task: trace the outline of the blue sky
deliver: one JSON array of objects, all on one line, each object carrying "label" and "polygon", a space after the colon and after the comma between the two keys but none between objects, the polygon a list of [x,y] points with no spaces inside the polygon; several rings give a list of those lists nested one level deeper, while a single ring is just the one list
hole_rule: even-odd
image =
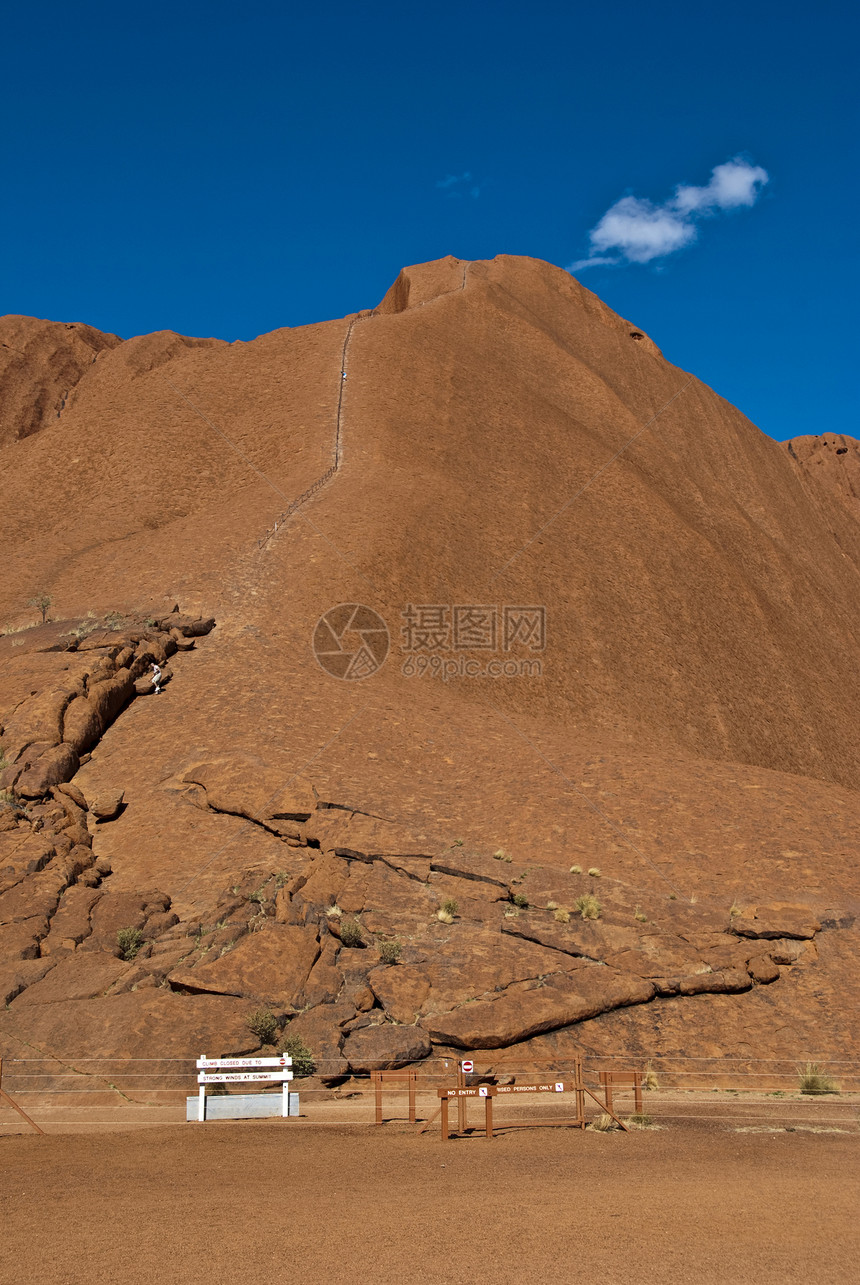
[{"label": "blue sky", "polygon": [[92,324],[124,336],[161,329],[234,339],[342,315],[376,303],[403,265],[451,254],[475,260],[503,253],[532,255],[563,266],[591,257],[589,231],[625,195],[662,205],[680,185],[705,186],[714,168],[740,155],[769,175],[754,205],[697,218],[695,243],[646,263],[600,264],[577,273],[585,284],[653,337],[669,359],[699,375],[775,438],[828,431],[858,434],[854,299],[858,297],[856,52],[860,26],[856,6],[827,0],[806,11],[770,1],[681,7],[676,3],[498,3],[482,6],[331,3],[318,9],[292,3],[63,4],[48,1],[6,10],[0,64],[1,127],[0,310]]}]

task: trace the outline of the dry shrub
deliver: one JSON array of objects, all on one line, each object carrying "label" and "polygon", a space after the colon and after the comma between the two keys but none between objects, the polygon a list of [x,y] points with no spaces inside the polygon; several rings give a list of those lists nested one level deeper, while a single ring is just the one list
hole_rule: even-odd
[{"label": "dry shrub", "polygon": [[575,901],[575,908],[579,913],[582,919],[587,920],[595,920],[599,918],[602,909],[601,904],[597,898],[592,894],[584,894]]}]

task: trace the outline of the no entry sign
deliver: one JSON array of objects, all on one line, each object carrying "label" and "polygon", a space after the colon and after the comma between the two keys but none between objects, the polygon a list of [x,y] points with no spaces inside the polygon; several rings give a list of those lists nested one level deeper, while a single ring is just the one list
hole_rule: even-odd
[{"label": "no entry sign", "polygon": [[474,1069],[474,1064],[473,1060],[463,1060],[461,1063],[461,1071],[466,1074],[473,1073]]}]

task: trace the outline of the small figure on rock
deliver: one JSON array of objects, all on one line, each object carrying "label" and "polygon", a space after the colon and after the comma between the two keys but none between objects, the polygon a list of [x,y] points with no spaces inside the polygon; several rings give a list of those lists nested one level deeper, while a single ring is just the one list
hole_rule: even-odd
[{"label": "small figure on rock", "polygon": [[162,690],[160,685],[160,680],[162,676],[162,672],[158,664],[153,663],[152,667],[153,671],[152,682],[153,682],[154,694],[161,694]]}]

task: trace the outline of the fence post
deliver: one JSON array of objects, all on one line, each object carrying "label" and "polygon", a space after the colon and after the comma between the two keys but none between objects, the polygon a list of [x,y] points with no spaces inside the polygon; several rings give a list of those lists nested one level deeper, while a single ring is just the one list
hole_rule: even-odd
[{"label": "fence post", "polygon": [[39,1134],[44,1136],[44,1132],[31,1118],[11,1097],[6,1091],[2,1089],[2,1069],[3,1061],[0,1057],[0,1098],[8,1102],[11,1107],[20,1115]]},{"label": "fence post", "polygon": [[574,1069],[576,1101],[577,1122],[582,1130],[585,1128],[585,1095],[582,1080],[582,1059],[578,1054],[574,1060]]}]

